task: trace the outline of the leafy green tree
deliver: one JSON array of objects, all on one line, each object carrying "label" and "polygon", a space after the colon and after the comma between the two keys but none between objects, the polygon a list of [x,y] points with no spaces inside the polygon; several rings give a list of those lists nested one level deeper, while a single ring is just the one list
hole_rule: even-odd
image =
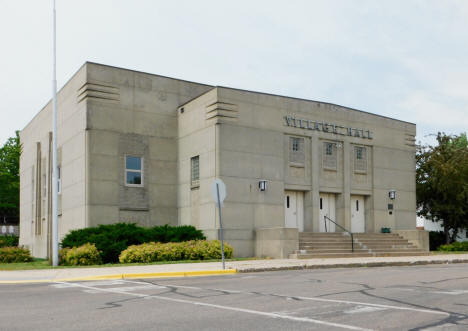
[{"label": "leafy green tree", "polygon": [[416,189],[417,195],[418,215],[428,218],[435,222],[441,221],[444,231],[446,244],[449,244],[456,240],[459,229],[468,229],[468,142],[466,133],[455,136],[447,135],[443,133],[437,133],[437,146],[419,146],[416,155]]},{"label": "leafy green tree", "polygon": [[19,170],[19,160],[21,152],[21,148],[19,136],[19,131],[16,131],[15,137],[9,138],[5,144],[0,149],[0,216],[2,221],[4,217],[19,217],[19,189],[20,185]]}]

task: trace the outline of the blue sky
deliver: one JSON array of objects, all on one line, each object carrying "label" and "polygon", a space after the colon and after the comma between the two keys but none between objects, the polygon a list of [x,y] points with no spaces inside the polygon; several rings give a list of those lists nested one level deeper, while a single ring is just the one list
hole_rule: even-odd
[{"label": "blue sky", "polygon": [[[254,90],[333,103],[417,123],[418,140],[431,143],[433,139],[426,135],[440,131],[455,135],[468,129],[468,1],[439,0],[401,1],[332,0],[326,1],[251,1],[241,0],[231,1],[83,0],[77,1],[57,0],[57,40],[58,44],[57,75],[60,88],[86,60],[205,83]],[[18,129],[22,129],[51,97],[51,28],[51,0],[1,0],[0,27],[2,33],[0,59],[0,145]]]}]

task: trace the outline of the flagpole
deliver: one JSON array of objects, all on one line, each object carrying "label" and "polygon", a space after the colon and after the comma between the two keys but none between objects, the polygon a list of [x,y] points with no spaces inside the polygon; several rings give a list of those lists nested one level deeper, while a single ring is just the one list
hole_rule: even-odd
[{"label": "flagpole", "polygon": [[57,146],[57,91],[56,68],[56,11],[55,0],[52,0],[53,4],[53,78],[52,82],[53,102],[53,125],[52,129],[53,135],[52,165],[52,266],[58,266],[58,191]]}]

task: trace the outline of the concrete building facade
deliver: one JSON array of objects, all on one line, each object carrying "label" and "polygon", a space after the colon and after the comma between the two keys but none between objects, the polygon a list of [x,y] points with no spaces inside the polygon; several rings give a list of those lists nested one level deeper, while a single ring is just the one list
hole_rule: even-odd
[{"label": "concrete building facade", "polygon": [[[58,152],[60,180],[59,211],[59,233],[61,237],[73,229],[118,222],[133,222],[144,226],[190,224],[202,230],[209,239],[218,239],[219,220],[209,187],[216,177],[222,179],[228,188],[223,208],[223,222],[226,241],[234,246],[236,256],[260,256],[285,257],[297,248],[298,232],[339,232],[342,227],[353,232],[380,232],[383,226],[414,238],[415,228],[415,140],[416,128],[414,124],[331,104],[229,88],[201,84],[87,62],[79,70],[58,94]],[[34,256],[44,257],[50,255],[51,213],[51,138],[52,108],[50,102],[20,133],[23,150],[20,163],[21,181],[21,199],[20,243],[30,248]]]}]

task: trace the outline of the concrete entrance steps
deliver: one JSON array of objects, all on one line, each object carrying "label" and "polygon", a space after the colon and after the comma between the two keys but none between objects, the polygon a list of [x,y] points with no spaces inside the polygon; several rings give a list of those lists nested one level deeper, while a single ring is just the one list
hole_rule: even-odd
[{"label": "concrete entrance steps", "polygon": [[364,233],[354,234],[354,253],[351,248],[351,237],[349,234],[340,232],[332,233],[322,233],[304,232],[299,234],[299,249],[288,256],[292,258],[304,259],[317,258],[359,257],[388,256],[413,256],[428,255],[429,253],[419,249],[402,237],[396,234]]}]

